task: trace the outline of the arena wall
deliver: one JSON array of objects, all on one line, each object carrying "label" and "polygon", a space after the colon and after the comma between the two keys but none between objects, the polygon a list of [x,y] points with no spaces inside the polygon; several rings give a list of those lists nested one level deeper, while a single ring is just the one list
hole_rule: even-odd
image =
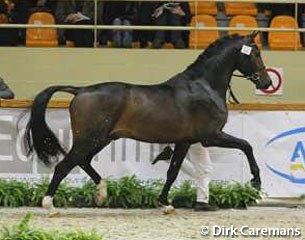
[{"label": "arena wall", "polygon": [[[85,85],[108,81],[119,81],[142,84],[150,84],[159,83],[167,79],[173,75],[182,71],[191,63],[192,63],[201,51],[189,50],[149,50],[133,49],[86,49],[64,48],[30,48],[19,47],[15,48],[0,48],[0,75],[7,81],[11,88],[15,91],[17,99],[31,99],[39,91],[47,86],[61,84]],[[305,83],[304,79],[305,73],[305,53],[302,51],[288,51],[284,52],[276,51],[263,51],[262,56],[267,67],[276,67],[283,68],[284,75],[283,94],[279,96],[256,96],[253,85],[247,82],[237,78],[232,81],[233,88],[241,102],[288,103],[300,103],[305,102],[305,93],[304,95]],[[56,98],[66,98],[67,96],[58,94]]]}]

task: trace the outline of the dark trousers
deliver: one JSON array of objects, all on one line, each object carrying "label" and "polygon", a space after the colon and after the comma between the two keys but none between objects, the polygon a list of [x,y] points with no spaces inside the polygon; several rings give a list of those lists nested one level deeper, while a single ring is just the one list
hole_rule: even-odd
[{"label": "dark trousers", "polygon": [[[172,14],[170,11],[166,10],[165,10],[162,15],[155,19],[155,25],[158,26],[182,26],[182,20],[180,16],[176,14]],[[178,41],[179,40],[183,40],[183,36],[182,31],[169,31],[169,36],[167,39],[166,32],[167,31],[156,31],[154,39],[160,41],[164,42],[167,41],[174,43]]]},{"label": "dark trousers", "polygon": [[3,28],[1,29],[0,30],[0,46],[14,46],[18,45],[18,30],[16,29]]},{"label": "dark trousers", "polygon": [[[66,41],[67,40],[69,40],[74,42],[74,46],[77,47],[93,47],[94,37],[94,32],[90,29],[67,29],[65,32]],[[91,22],[87,20],[85,20],[83,21],[77,22],[76,25],[82,25],[91,24]]]}]

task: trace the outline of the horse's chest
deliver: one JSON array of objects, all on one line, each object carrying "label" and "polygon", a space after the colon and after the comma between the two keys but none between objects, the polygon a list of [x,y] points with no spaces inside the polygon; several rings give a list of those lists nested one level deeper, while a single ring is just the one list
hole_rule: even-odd
[{"label": "horse's chest", "polygon": [[226,108],[224,107],[217,107],[215,106],[211,108],[211,106],[206,106],[204,107],[197,107],[192,116],[192,120],[191,121],[193,126],[193,130],[196,136],[197,135],[204,135],[209,134],[213,132],[221,130],[223,128],[227,121],[228,116],[228,112]]}]

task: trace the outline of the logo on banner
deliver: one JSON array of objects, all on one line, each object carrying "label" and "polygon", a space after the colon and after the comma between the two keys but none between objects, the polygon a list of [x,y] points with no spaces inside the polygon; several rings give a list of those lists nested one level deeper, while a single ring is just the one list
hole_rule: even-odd
[{"label": "logo on banner", "polygon": [[255,93],[258,95],[282,95],[283,87],[283,69],[281,68],[267,68],[266,70],[268,74],[272,81],[273,85],[271,86],[267,89],[261,90],[257,90],[256,88]]},{"label": "logo on banner", "polygon": [[273,173],[278,176],[293,183],[300,184],[305,184],[305,143],[304,139],[305,133],[305,127],[301,127],[283,132],[274,137],[267,142],[266,147],[272,147],[280,151],[281,147],[289,148],[288,155],[277,155],[276,159],[271,163],[266,163],[267,168]]}]

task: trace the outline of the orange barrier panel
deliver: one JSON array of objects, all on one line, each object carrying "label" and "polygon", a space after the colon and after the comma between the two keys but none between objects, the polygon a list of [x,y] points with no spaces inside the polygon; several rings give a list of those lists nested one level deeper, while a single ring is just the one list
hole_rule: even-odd
[{"label": "orange barrier panel", "polygon": [[[298,50],[302,48],[300,37],[300,33],[298,32],[269,32],[268,37],[268,43],[271,50]],[[297,22],[293,17],[289,16],[277,16],[272,19],[270,26],[272,28],[298,28],[298,26]]]},{"label": "orange barrier panel", "polygon": [[[56,29],[52,28],[45,29],[39,28],[28,28],[26,32],[26,46],[33,47],[53,47],[58,46],[57,32]],[[53,25],[55,22],[54,16],[50,13],[44,12],[36,12],[31,15],[29,19],[28,24],[42,25],[47,24]]]},{"label": "orange barrier panel", "polygon": [[248,3],[230,2],[226,2],[224,3],[225,13],[227,15],[250,15],[254,16],[257,15],[258,11],[256,7],[255,3]]},{"label": "orange barrier panel", "polygon": [[216,2],[204,1],[198,1],[196,2],[189,2],[190,8],[192,15],[196,15],[194,14],[201,15],[216,15],[218,11]]},{"label": "orange barrier panel", "polygon": [[[252,31],[242,30],[242,28],[249,27],[257,28],[258,26],[258,24],[256,20],[253,16],[245,15],[239,15],[232,17],[232,18],[229,23],[229,27],[236,27],[241,29],[235,30],[231,30],[227,33],[232,34],[246,35],[250,33]],[[257,45],[261,50],[262,48],[261,36],[260,34],[256,36],[255,41]]]},{"label": "orange barrier panel", "polygon": [[[190,33],[189,40],[189,44],[190,48],[206,48],[213,42],[219,38],[219,32],[216,30],[209,31],[202,30],[198,31],[191,31]],[[206,27],[217,27],[217,22],[215,18],[215,17],[208,15],[197,15],[192,18],[191,26]]]}]

